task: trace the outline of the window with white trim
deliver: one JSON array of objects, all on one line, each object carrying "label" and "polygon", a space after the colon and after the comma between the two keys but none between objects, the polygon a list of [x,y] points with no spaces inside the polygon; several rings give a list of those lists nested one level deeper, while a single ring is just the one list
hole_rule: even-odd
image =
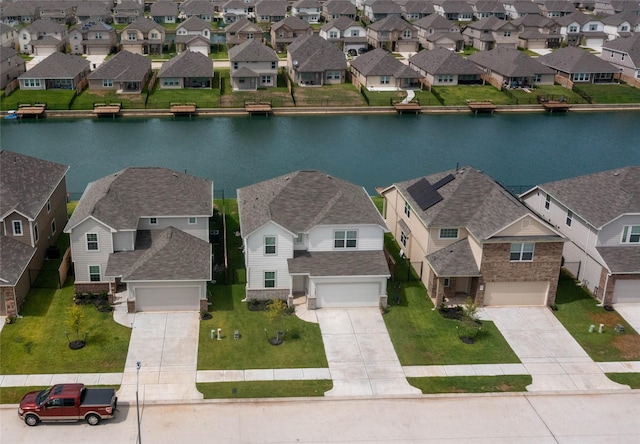
[{"label": "window with white trim", "polygon": [[412,35],[412,34],[410,29],[407,29],[403,30],[403,38],[406,39],[410,39]]},{"label": "window with white trim", "polygon": [[51,210],[51,204],[50,199],[48,199],[46,205],[47,212],[48,214]]},{"label": "window with white trim", "polygon": [[296,236],[295,243],[298,244],[302,244],[304,241],[304,234],[302,233],[298,233],[297,238]]},{"label": "window with white trim", "polygon": [[405,231],[401,231],[400,241],[403,246],[406,247],[407,243],[408,237],[404,232]]},{"label": "window with white trim", "polygon": [[152,225],[157,225],[157,218],[155,217],[150,217],[149,220],[149,224]]},{"label": "window with white trim", "polygon": [[275,288],[276,284],[276,272],[274,271],[265,271],[264,274],[264,287],[267,288]]},{"label": "window with white trim", "polygon": [[407,217],[408,218],[410,218],[411,214],[411,209],[410,204],[406,201],[405,200],[404,213]]},{"label": "window with white trim", "polygon": [[14,220],[13,222],[12,220],[13,234],[15,236],[23,236],[22,221],[18,220]]},{"label": "window with white trim", "polygon": [[380,84],[385,85],[391,84],[390,83],[390,76],[380,76]]},{"label": "window with white trim", "polygon": [[90,251],[99,251],[98,234],[96,233],[87,233],[86,236],[87,246],[87,250]]},{"label": "window with white trim", "polygon": [[334,232],[334,248],[340,248],[338,249],[347,248],[357,248],[357,230],[338,230]]},{"label": "window with white trim", "polygon": [[512,243],[510,249],[510,261],[532,261],[534,253],[535,247],[535,243]]},{"label": "window with white trim", "polygon": [[104,88],[108,88],[113,87],[113,80],[111,79],[103,79],[103,86]]},{"label": "window with white trim", "polygon": [[439,239],[454,239],[458,238],[458,228],[441,228],[439,231]]},{"label": "window with white trim", "polygon": [[50,226],[51,228],[51,236],[55,235],[56,231],[56,223],[55,219],[53,219]]},{"label": "window with white trim", "polygon": [[89,268],[89,280],[92,282],[98,282],[101,280],[100,271],[100,266],[98,265],[90,265]]},{"label": "window with white trim", "polygon": [[443,280],[443,283],[444,287],[450,287],[450,279],[449,277],[445,277]]},{"label": "window with white trim", "polygon": [[193,225],[197,224],[197,217],[188,217],[188,223],[189,225]]},{"label": "window with white trim", "polygon": [[551,199],[550,195],[546,195],[545,202],[544,206],[546,210],[548,210],[550,209],[550,205]]},{"label": "window with white trim", "polygon": [[629,226],[624,226],[623,231],[621,243],[633,243],[637,244],[640,243],[640,225],[631,226],[627,225]]},{"label": "window with white trim", "polygon": [[565,223],[566,223],[567,226],[571,227],[574,213],[570,210],[567,210],[567,214]]},{"label": "window with white trim", "polygon": [[39,231],[37,223],[33,225],[34,237],[34,243],[38,242],[39,238]]},{"label": "window with white trim", "polygon": [[276,236],[265,236],[264,239],[264,254],[267,255],[275,255],[277,251],[277,243]]}]

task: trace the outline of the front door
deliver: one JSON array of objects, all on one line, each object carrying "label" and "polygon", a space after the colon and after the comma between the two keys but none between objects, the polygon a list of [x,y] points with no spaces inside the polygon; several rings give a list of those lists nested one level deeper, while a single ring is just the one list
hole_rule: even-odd
[{"label": "front door", "polygon": [[456,294],[468,294],[469,290],[469,286],[470,280],[469,278],[464,278],[458,277],[460,278],[456,278],[455,291]]}]

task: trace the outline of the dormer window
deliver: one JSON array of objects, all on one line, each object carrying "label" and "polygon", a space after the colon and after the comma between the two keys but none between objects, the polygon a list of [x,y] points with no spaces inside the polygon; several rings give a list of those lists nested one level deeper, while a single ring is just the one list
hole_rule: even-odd
[{"label": "dormer window", "polygon": [[623,229],[622,239],[621,242],[623,243],[627,243],[640,244],[640,225],[636,225],[634,226],[625,226]]},{"label": "dormer window", "polygon": [[188,223],[189,225],[193,225],[197,224],[197,217],[189,217],[188,219]]},{"label": "dormer window", "polygon": [[338,230],[334,232],[334,248],[338,249],[351,248],[357,248],[357,230]]},{"label": "dormer window", "polygon": [[457,239],[458,237],[458,228],[441,228],[439,232],[439,239]]},{"label": "dormer window", "polygon": [[150,218],[149,219],[149,224],[152,225],[157,225],[157,219],[156,217],[152,217]]}]

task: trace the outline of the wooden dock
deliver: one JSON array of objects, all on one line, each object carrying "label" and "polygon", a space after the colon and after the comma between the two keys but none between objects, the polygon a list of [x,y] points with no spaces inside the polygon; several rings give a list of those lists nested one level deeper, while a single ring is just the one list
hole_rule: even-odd
[{"label": "wooden dock", "polygon": [[400,102],[394,102],[393,105],[396,111],[400,114],[408,113],[419,114],[421,111],[421,107],[418,101],[411,101],[406,103]]},{"label": "wooden dock", "polygon": [[98,116],[115,116],[119,114],[121,109],[121,104],[94,104],[93,113]]},{"label": "wooden dock", "polygon": [[32,117],[39,118],[40,116],[44,116],[46,108],[46,104],[20,104],[16,112],[19,117]]},{"label": "wooden dock", "polygon": [[544,101],[546,102],[541,102],[541,104],[545,110],[550,112],[551,113],[555,111],[559,111],[566,112],[572,107],[565,101]]},{"label": "wooden dock", "polygon": [[487,112],[492,113],[496,110],[496,106],[491,100],[483,101],[477,101],[467,100],[467,104],[470,109],[476,114],[480,112]]},{"label": "wooden dock", "polygon": [[261,115],[259,114],[267,115],[272,113],[272,106],[270,102],[245,102],[245,110],[251,115],[257,115],[255,114]]},{"label": "wooden dock", "polygon": [[190,116],[196,113],[197,107],[195,103],[183,103],[185,104],[172,103],[170,106],[170,112],[176,115],[188,115]]}]

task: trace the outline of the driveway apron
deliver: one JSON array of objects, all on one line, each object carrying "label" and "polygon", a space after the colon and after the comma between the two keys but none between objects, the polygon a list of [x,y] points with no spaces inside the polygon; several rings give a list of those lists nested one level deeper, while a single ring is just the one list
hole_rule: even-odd
[{"label": "driveway apron", "polygon": [[636,332],[640,334],[640,304],[636,303],[619,303],[614,305],[614,309],[633,327]]},{"label": "driveway apron", "polygon": [[354,309],[320,309],[315,312],[320,326],[330,373],[334,384],[332,389],[326,392],[324,396],[356,396],[421,394],[420,390],[408,384],[401,366],[392,344],[380,312],[378,308],[358,308]]},{"label": "driveway apron", "polygon": [[[140,400],[166,401],[171,400],[177,401],[203,399],[202,394],[198,392],[195,386],[196,381],[199,326],[199,313],[184,312],[168,313],[136,313],[133,319],[133,328],[121,387],[118,393],[119,399],[126,401],[134,401],[137,383]],[[142,365],[138,373],[136,364],[138,361]]]},{"label": "driveway apron", "polygon": [[533,378],[532,384],[526,387],[528,391],[599,390],[626,389],[630,387],[610,381],[600,368],[587,354],[550,311],[547,307],[486,307],[481,310],[483,319],[493,321]]}]

